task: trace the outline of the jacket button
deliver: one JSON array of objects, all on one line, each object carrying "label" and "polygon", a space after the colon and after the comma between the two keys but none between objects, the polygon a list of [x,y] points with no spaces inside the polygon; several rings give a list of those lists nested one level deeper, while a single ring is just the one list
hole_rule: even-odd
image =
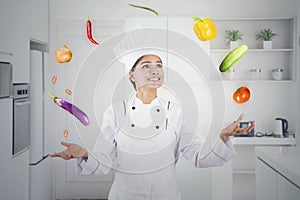
[{"label": "jacket button", "polygon": [[159,126],[156,126],[156,129],[159,129]]},{"label": "jacket button", "polygon": [[135,106],[132,106],[132,110],[135,110]]},{"label": "jacket button", "polygon": [[131,124],[131,127],[135,127],[135,124]]}]

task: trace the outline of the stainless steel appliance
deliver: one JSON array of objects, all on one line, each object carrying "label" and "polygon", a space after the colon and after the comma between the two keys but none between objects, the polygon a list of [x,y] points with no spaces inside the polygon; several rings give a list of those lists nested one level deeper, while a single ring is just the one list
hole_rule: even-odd
[{"label": "stainless steel appliance", "polygon": [[30,110],[29,89],[29,84],[27,83],[17,83],[13,84],[13,150],[12,152],[14,156],[15,156],[29,149],[30,141]]},{"label": "stainless steel appliance", "polygon": [[12,64],[8,62],[0,62],[0,98],[4,98],[11,97],[12,95]]}]

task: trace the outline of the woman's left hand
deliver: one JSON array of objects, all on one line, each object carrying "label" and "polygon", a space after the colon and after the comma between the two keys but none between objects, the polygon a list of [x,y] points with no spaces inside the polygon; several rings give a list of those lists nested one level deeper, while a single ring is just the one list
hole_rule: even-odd
[{"label": "woman's left hand", "polygon": [[249,123],[247,127],[243,128],[240,128],[240,123],[244,116],[242,113],[237,120],[222,130],[220,137],[224,142],[227,141],[228,137],[241,134],[247,132],[251,131],[251,129],[253,129],[255,125],[255,121],[252,121],[252,123]]}]

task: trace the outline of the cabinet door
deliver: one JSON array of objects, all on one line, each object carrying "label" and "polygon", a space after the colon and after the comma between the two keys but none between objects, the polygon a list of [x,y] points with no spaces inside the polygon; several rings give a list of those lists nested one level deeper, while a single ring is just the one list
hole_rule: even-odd
[{"label": "cabinet door", "polygon": [[277,186],[278,198],[276,199],[281,200],[285,199],[288,200],[299,200],[300,194],[300,189],[298,185],[298,187],[292,183],[284,177],[278,174],[277,175]]},{"label": "cabinet door", "polygon": [[1,0],[0,5],[0,25],[1,29],[0,34],[0,52],[7,52],[12,53],[12,49],[11,44],[12,38],[13,40],[12,31],[13,23],[11,23],[11,13],[12,7],[13,5],[11,0]]},{"label": "cabinet door", "polygon": [[12,13],[13,17],[12,16],[13,29],[11,34],[13,35],[13,39],[10,44],[13,49],[13,78],[14,82],[29,82],[30,73],[29,70],[29,50],[30,46],[29,39],[29,29],[30,25],[29,18],[29,5],[27,1],[17,0],[13,0],[13,9]]},{"label": "cabinet door", "polygon": [[195,168],[190,162],[183,158],[181,158],[176,166],[177,170],[176,175],[177,173],[177,181],[179,189],[181,194],[181,198],[184,200],[191,200],[208,199],[212,199],[212,190],[211,183],[212,185],[211,174],[211,169],[209,168],[201,168],[203,169]]},{"label": "cabinet door", "polygon": [[[71,102],[71,101],[89,115],[90,121],[95,121],[94,125],[84,126],[75,126],[75,121],[68,113],[61,109],[56,107],[49,98],[44,99],[47,101],[45,109],[46,115],[46,120],[51,119],[52,123],[45,123],[47,132],[45,137],[49,136],[55,145],[47,148],[56,151],[60,151],[61,147],[60,140],[68,140],[78,144],[83,145],[89,150],[91,150],[99,133],[97,128],[96,121],[88,110],[93,108],[89,106],[86,102],[92,98],[80,98],[76,94],[81,94],[82,89],[92,95],[95,88],[99,88],[97,80],[103,84],[104,91],[94,93],[97,97],[102,100],[97,106],[100,110],[105,109],[110,102],[110,98],[114,90],[112,85],[118,82],[120,74],[121,68],[107,68],[114,71],[104,72],[111,55],[107,49],[103,49],[107,46],[106,40],[123,30],[123,23],[112,21],[99,21],[92,19],[93,31],[93,36],[101,45],[98,46],[91,43],[86,36],[85,27],[86,18],[80,22],[71,20],[69,23],[63,23],[53,24],[52,35],[53,42],[51,46],[54,48],[52,52],[64,44],[72,51],[73,56],[70,62],[66,63],[58,63],[53,55],[49,54],[49,66],[46,62],[45,69],[45,87],[50,88],[53,93]],[[75,196],[78,198],[91,199],[95,198],[106,199],[113,180],[112,172],[107,175],[97,175],[85,176],[77,174],[73,162],[62,162],[60,161],[55,163],[55,176],[54,180],[55,198],[70,199]],[[72,89],[72,97],[63,92],[67,88]],[[58,76],[56,84],[52,84],[51,79],[54,75]],[[105,81],[102,82],[101,75],[101,71],[106,75]],[[64,130],[68,130],[69,134],[65,139],[63,134]],[[80,78],[88,72],[89,78]],[[102,113],[99,119],[102,122]],[[103,94],[107,95],[103,99]],[[79,137],[79,133],[84,133]]]},{"label": "cabinet door", "polygon": [[29,160],[29,152],[28,150],[24,152],[13,158],[12,162],[13,164],[12,168],[13,174],[11,178],[13,183],[12,184],[13,193],[12,194],[12,200],[21,200],[19,199],[25,200],[29,200],[29,164],[28,166]]},{"label": "cabinet door", "polygon": [[256,160],[256,200],[273,200],[277,199],[276,192],[276,173],[273,169],[268,166],[258,158]]},{"label": "cabinet door", "polygon": [[48,0],[30,0],[30,26],[31,24],[30,31],[30,38],[45,42],[46,43],[48,43],[48,33],[49,29],[48,11]]}]

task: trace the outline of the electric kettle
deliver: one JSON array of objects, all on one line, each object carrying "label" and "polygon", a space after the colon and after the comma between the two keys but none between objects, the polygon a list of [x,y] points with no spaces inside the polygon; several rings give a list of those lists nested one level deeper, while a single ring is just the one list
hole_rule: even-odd
[{"label": "electric kettle", "polygon": [[286,136],[288,132],[288,121],[286,119],[280,118],[275,118],[275,130],[274,132],[275,136],[280,137],[286,137]]}]

